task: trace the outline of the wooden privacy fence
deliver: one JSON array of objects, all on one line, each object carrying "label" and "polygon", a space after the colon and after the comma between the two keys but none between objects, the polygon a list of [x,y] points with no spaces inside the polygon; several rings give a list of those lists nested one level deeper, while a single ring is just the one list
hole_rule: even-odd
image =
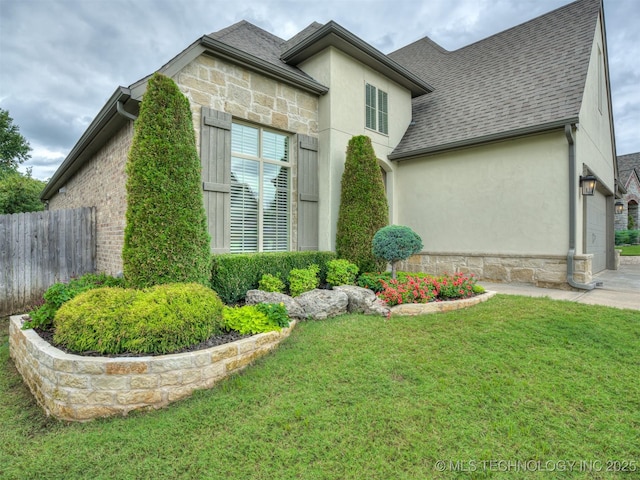
[{"label": "wooden privacy fence", "polygon": [[57,210],[7,215],[0,215],[0,316],[23,312],[31,305],[39,300],[48,287],[57,282],[65,282],[76,276],[95,271],[96,248],[95,233],[95,206],[75,209]]}]

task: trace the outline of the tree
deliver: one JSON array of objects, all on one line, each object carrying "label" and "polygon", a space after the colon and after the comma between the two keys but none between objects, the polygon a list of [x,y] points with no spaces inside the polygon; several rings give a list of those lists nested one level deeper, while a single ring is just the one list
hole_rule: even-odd
[{"label": "tree", "polygon": [[388,206],[381,172],[370,139],[366,136],[355,136],[350,140],[348,145],[344,172],[342,178],[341,201],[339,211],[336,240],[336,252],[338,257],[348,260],[358,266],[359,271],[363,273],[383,270],[385,263],[372,254],[372,240],[375,233],[381,228],[388,224]]},{"label": "tree", "polygon": [[415,254],[420,252],[423,246],[420,236],[408,227],[399,225],[389,225],[379,230],[373,237],[373,254],[392,264],[392,278],[396,279],[396,265],[398,261],[404,260]]},{"label": "tree", "polygon": [[135,125],[135,130],[126,168],[127,178],[127,205],[123,265],[124,276],[128,285],[139,288],[174,282],[194,282],[209,286],[210,270],[210,238],[208,234],[201,187],[201,169],[195,143],[195,136],[189,102],[170,78],[156,73],[149,80]]},{"label": "tree", "polygon": [[1,168],[0,175],[0,214],[12,214],[16,213],[40,211],[44,210],[44,206],[39,197],[47,183],[31,177],[31,168],[24,175],[16,170]]},{"label": "tree", "polygon": [[31,148],[27,140],[20,134],[18,126],[13,124],[13,120],[9,115],[7,110],[0,109],[0,174],[2,170],[16,170],[19,164],[30,158],[30,153]]}]

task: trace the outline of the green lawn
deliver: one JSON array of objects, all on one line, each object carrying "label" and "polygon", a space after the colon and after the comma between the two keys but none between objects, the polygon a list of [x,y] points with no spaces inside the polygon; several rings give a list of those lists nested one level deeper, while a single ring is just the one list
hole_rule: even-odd
[{"label": "green lawn", "polygon": [[[7,321],[3,319],[0,336],[0,478],[93,479],[283,479],[576,478],[638,478],[640,474],[640,312],[541,299],[498,295],[489,301],[466,310],[430,316],[382,318],[349,315],[325,321],[301,323],[275,352],[259,360],[254,366],[211,389],[162,410],[80,424],[69,424],[47,419],[33,401],[8,357]],[[538,460],[542,468],[552,468],[562,461],[590,462],[596,471],[524,472],[522,464],[534,468]],[[607,473],[608,461],[628,462],[637,472],[626,475]],[[491,470],[483,471],[480,461],[503,461],[488,465]],[[444,472],[438,472],[439,460],[447,461]],[[451,472],[455,465],[467,472]],[[503,462],[521,462],[519,468]]]},{"label": "green lawn", "polygon": [[629,246],[615,247],[620,250],[621,250],[621,255],[624,256],[640,256],[640,245],[627,245]]}]

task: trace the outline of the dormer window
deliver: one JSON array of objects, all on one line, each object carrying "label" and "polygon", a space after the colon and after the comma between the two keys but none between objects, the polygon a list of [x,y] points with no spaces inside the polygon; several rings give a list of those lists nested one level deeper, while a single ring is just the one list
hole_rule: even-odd
[{"label": "dormer window", "polygon": [[377,131],[386,135],[388,134],[388,94],[372,85],[367,83],[366,85],[365,98],[365,110],[366,128]]}]

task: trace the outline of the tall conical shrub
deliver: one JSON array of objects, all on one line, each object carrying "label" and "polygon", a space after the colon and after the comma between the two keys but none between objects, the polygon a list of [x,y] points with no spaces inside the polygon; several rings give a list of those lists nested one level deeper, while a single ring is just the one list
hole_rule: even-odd
[{"label": "tall conical shrub", "polygon": [[124,277],[128,285],[139,288],[174,282],[196,282],[208,286],[210,274],[210,238],[208,234],[201,187],[201,169],[195,143],[195,136],[189,103],[172,79],[157,73],[150,78],[140,108],[140,112],[135,124],[135,132],[126,167],[127,179],[127,205],[125,235],[123,254]]},{"label": "tall conical shrub", "polygon": [[336,240],[336,253],[339,258],[346,259],[357,265],[361,273],[384,270],[386,263],[372,254],[372,239],[377,231],[388,224],[388,206],[381,172],[369,136],[355,136],[350,141],[348,145],[344,172],[342,178],[341,201],[339,211]]}]

